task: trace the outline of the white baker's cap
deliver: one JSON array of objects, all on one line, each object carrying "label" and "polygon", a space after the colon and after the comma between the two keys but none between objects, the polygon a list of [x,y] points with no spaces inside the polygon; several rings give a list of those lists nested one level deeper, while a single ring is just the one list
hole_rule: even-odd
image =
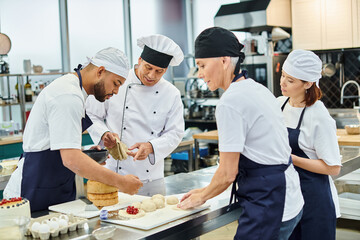
[{"label": "white baker's cap", "polygon": [[124,78],[127,78],[129,71],[129,64],[128,59],[124,53],[120,50],[115,48],[109,47],[104,49],[97,52],[95,56],[91,58],[87,58],[89,62],[84,65],[84,66],[88,65],[90,63],[98,67],[102,66],[108,71],[120,76]]},{"label": "white baker's cap", "polygon": [[167,37],[159,34],[141,37],[137,40],[137,44],[140,48],[144,49],[141,56],[144,60],[150,63],[159,67],[166,68],[170,65],[171,66],[177,66],[184,60],[184,55],[181,49],[174,41]]},{"label": "white baker's cap", "polygon": [[311,82],[315,82],[317,87],[319,87],[319,80],[321,77],[322,66],[322,62],[318,56],[311,51],[298,49],[292,51],[288,56],[284,63],[282,68],[285,72],[293,77],[297,78],[304,81]]}]

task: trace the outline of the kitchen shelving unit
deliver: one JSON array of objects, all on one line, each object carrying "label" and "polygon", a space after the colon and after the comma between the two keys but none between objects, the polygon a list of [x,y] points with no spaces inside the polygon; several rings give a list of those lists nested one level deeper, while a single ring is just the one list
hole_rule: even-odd
[{"label": "kitchen shelving unit", "polygon": [[21,122],[20,124],[22,129],[24,129],[26,122],[26,109],[28,106],[33,104],[35,102],[26,102],[25,100],[25,96],[24,85],[29,78],[29,77],[36,76],[42,77],[43,76],[54,76],[54,79],[60,75],[63,75],[67,73],[59,72],[51,72],[50,73],[46,73],[12,74],[0,74],[0,83],[2,87],[2,93],[6,92],[7,94],[7,100],[10,101],[11,95],[10,81],[12,81],[15,79],[16,83],[17,81],[19,91],[18,92],[18,102],[0,103],[0,107],[8,107],[9,119],[10,121],[13,120],[12,111],[12,106],[20,105],[21,117]]}]

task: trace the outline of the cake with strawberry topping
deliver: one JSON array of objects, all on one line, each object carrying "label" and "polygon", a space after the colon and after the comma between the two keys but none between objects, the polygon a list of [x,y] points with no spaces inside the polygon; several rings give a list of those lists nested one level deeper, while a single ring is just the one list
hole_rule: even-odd
[{"label": "cake with strawberry topping", "polygon": [[133,219],[145,216],[145,211],[141,209],[137,208],[133,206],[128,206],[127,209],[125,209],[119,210],[118,214],[120,217]]},{"label": "cake with strawberry topping", "polygon": [[13,198],[7,199],[2,199],[0,202],[0,219],[4,216],[25,216],[31,218],[30,205],[29,200],[26,199],[21,197],[17,197]]}]

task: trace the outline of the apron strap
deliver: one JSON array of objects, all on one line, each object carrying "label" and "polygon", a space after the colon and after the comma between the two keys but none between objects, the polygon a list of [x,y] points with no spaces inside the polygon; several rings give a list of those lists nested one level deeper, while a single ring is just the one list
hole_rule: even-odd
[{"label": "apron strap", "polygon": [[74,68],[74,72],[75,70],[78,75],[79,79],[79,83],[81,90],[82,88],[82,77],[80,71],[82,69],[82,65],[80,64],[79,63],[77,68]]},{"label": "apron strap", "polygon": [[300,126],[302,122],[304,114],[306,107],[305,105],[304,109],[303,109],[301,114],[300,117],[297,128],[295,129],[300,129]]},{"label": "apron strap", "polygon": [[282,106],[281,109],[283,111],[285,106],[289,100],[291,98],[288,97]]},{"label": "apron strap", "polygon": [[246,80],[248,78],[248,74],[247,70],[242,70],[240,74],[236,75],[232,81],[232,83],[239,79],[240,78],[244,76]]},{"label": "apron strap", "polygon": [[234,182],[233,181],[232,187],[230,199],[229,205],[231,205],[233,202],[234,199],[234,202],[238,202],[238,199],[235,197],[236,193],[236,186],[237,180],[239,175],[237,175]]},{"label": "apron strap", "polygon": [[[296,129],[298,129],[299,131],[300,127],[300,126],[302,122],[304,114],[306,107],[307,106],[305,106],[301,113],[299,121]],[[289,100],[291,98],[289,97],[288,97],[282,106],[281,109],[283,111],[285,106]]]}]

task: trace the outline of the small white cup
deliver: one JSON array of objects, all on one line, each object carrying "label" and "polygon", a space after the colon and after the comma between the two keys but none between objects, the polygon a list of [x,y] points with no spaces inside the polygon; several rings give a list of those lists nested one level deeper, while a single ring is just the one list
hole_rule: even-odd
[{"label": "small white cup", "polygon": [[27,73],[31,73],[31,60],[29,59],[25,59],[23,62],[24,72]]}]

